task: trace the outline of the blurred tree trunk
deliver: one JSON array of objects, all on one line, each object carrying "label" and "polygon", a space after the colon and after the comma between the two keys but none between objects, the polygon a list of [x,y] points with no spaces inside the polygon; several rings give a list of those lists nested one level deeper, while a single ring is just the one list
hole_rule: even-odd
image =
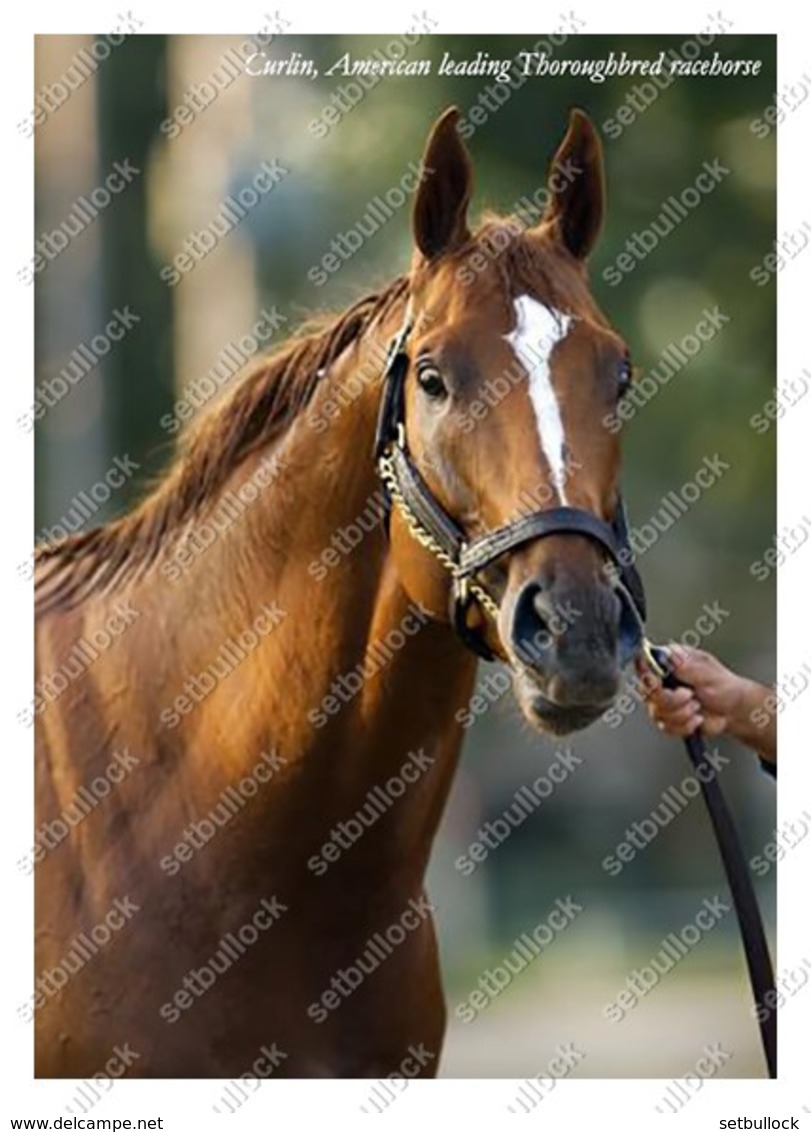
[{"label": "blurred tree trunk", "polygon": [[123,505],[143,491],[144,477],[150,477],[164,465],[169,449],[163,442],[158,418],[172,407],[173,398],[173,305],[171,292],[159,276],[160,265],[150,245],[148,235],[148,179],[151,150],[159,123],[166,117],[167,45],[165,36],[134,36],[119,47],[111,64],[100,69],[98,98],[100,166],[105,176],[116,162],[129,160],[140,172],[108,209],[103,221],[103,258],[106,298],[110,308],[130,305],[142,320],[119,342],[107,361],[107,396],[110,451],[115,454],[128,453],[141,464],[141,471],[123,488],[119,499]]}]

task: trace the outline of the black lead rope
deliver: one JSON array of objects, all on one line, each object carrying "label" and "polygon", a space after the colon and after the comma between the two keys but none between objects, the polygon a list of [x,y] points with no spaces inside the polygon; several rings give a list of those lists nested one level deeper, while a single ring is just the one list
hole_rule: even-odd
[{"label": "black lead rope", "polygon": [[[686,749],[700,783],[703,797],[711,820],[737,917],[757,1015],[762,1044],[770,1078],[775,1079],[777,1075],[777,1052],[776,999],[773,969],[763,922],[748,867],[736,828],[720,788],[716,773],[708,761],[704,738],[697,732],[684,740]],[[666,649],[650,646],[650,651],[659,669],[664,688],[674,689],[682,685],[675,675]]]}]

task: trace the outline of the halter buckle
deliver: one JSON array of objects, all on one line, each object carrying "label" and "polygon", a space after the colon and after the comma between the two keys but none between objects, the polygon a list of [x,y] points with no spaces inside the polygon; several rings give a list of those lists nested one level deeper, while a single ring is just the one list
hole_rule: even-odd
[{"label": "halter buckle", "polygon": [[647,637],[643,637],[642,648],[645,660],[656,676],[663,680],[672,675],[672,669],[667,666],[667,653],[665,649],[660,646],[654,646]]},{"label": "halter buckle", "polygon": [[463,604],[464,606],[468,606],[470,599],[470,579],[468,575],[462,575],[456,574],[454,578],[454,584],[456,600]]}]

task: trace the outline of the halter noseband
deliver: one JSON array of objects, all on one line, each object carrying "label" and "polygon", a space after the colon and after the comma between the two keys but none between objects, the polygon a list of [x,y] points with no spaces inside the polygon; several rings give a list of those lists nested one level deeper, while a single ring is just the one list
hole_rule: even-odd
[{"label": "halter noseband", "polygon": [[563,506],[529,513],[512,522],[469,540],[463,530],[439,503],[409,455],[405,424],[405,382],[410,362],[405,348],[413,326],[410,304],[403,324],[388,349],[373,455],[390,504],[397,507],[416,541],[431,552],[450,574],[452,585],[450,607],[451,624],[465,645],[486,660],[496,659],[480,630],[471,628],[467,618],[473,600],[495,621],[500,607],[475,575],[508,552],[528,542],[555,534],[575,534],[589,537],[602,548],[615,568],[614,585],[628,601],[641,630],[645,620],[646,606],[643,585],[633,561],[624,506],[620,497],[613,522],[609,524],[582,509]]}]

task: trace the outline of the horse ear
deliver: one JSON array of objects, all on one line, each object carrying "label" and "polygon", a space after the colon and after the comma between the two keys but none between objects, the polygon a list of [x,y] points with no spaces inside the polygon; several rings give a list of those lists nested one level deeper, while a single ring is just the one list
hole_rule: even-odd
[{"label": "horse ear", "polygon": [[552,225],[557,238],[577,259],[585,260],[595,244],[602,225],[604,211],[605,189],[602,145],[598,133],[587,115],[579,109],[574,109],[571,113],[567,132],[553,159],[548,180],[550,199],[542,221]]},{"label": "horse ear", "polygon": [[459,246],[469,238],[466,215],[472,191],[472,167],[467,151],[455,128],[460,114],[456,107],[450,107],[434,124],[428,139],[422,162],[422,176],[413,212],[413,228],[416,245],[426,259],[431,260]]}]

